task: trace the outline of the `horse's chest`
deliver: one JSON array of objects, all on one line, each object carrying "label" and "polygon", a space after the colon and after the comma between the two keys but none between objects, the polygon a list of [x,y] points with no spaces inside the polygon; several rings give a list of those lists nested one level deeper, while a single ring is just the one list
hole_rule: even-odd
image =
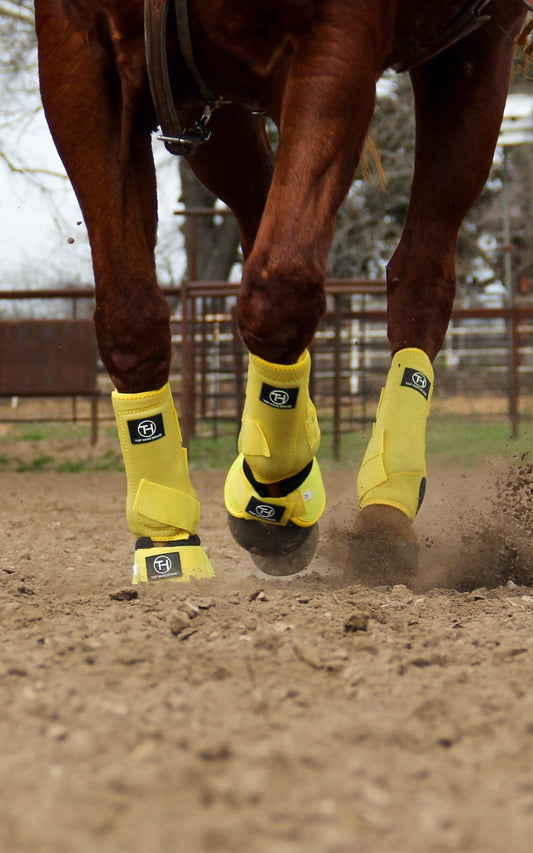
[{"label": "horse's chest", "polygon": [[285,27],[276,13],[257,7],[246,14],[228,14],[223,19],[223,26],[216,26],[213,18],[205,21],[199,31],[205,39],[202,63],[207,73],[217,78],[217,84],[225,95],[236,100],[242,98],[254,100],[261,98],[265,90],[270,88],[276,80],[284,77],[293,49],[293,36],[289,28]]}]

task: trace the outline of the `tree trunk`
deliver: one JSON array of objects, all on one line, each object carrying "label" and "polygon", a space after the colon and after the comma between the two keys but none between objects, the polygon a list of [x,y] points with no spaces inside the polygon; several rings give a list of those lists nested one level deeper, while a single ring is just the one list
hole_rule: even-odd
[{"label": "tree trunk", "polygon": [[[239,232],[234,217],[229,215],[207,215],[184,217],[183,231],[187,250],[187,279],[203,281],[226,281],[234,265],[239,259]],[[180,199],[186,209],[215,207],[216,198],[195,178],[186,161],[182,158],[179,163],[182,190]],[[192,236],[196,227],[196,242]]]}]

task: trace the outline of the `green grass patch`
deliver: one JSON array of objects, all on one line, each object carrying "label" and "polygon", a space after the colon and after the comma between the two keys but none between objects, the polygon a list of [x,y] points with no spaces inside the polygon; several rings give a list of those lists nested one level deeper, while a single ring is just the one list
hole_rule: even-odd
[{"label": "green grass patch", "polygon": [[[522,422],[518,438],[512,438],[509,421],[490,421],[472,417],[435,414],[430,416],[427,427],[427,459],[438,464],[449,464],[460,467],[471,467],[486,457],[520,458],[533,449],[533,424]],[[331,419],[321,417],[322,440],[319,456],[321,463],[325,466],[345,465],[358,466],[362,460],[371,432],[372,425],[368,423],[354,428],[351,432],[343,432],[340,439],[340,458],[336,460],[334,454],[332,427]],[[228,469],[236,455],[236,432],[231,432],[231,425],[224,424],[225,433],[217,439],[201,436],[201,426],[199,423],[196,437],[192,439],[189,450],[191,466],[201,469]]]},{"label": "green grass patch", "polygon": [[2,452],[0,456],[0,471],[34,472],[41,471],[56,471],[66,473],[77,473],[87,471],[123,471],[124,467],[115,425],[102,424],[99,433],[99,441],[93,448],[90,444],[91,430],[87,424],[67,422],[41,422],[39,423],[10,423],[3,426],[0,444]]},{"label": "green grass patch", "polygon": [[0,443],[16,440],[32,442],[51,441],[90,441],[90,425],[71,422],[48,422],[30,423],[24,422],[22,423],[10,423],[9,428],[0,438]]},{"label": "green grass patch", "polygon": [[237,451],[237,447],[236,432],[220,434],[217,438],[196,436],[192,438],[189,447],[189,457],[191,469],[202,469],[227,470],[235,458]]},{"label": "green grass patch", "polygon": [[74,460],[67,459],[57,464],[56,470],[61,473],[78,473],[87,470],[85,460],[80,459]]},{"label": "green grass patch", "polygon": [[46,455],[42,455],[30,460],[19,460],[14,469],[18,472],[39,472],[47,470],[51,470],[51,465],[54,461],[53,457]]},{"label": "green grass patch", "polygon": [[461,416],[438,416],[429,418],[427,430],[427,456],[442,463],[446,462],[464,467],[471,467],[484,458],[491,457],[518,458],[525,457],[533,447],[533,426],[528,423],[521,423],[518,437],[513,438],[509,421],[487,421]]},{"label": "green grass patch", "polygon": [[[42,423],[38,424],[12,424],[1,438],[0,471],[57,471],[67,473],[78,473],[88,471],[123,471],[124,467],[115,425],[102,423],[99,432],[101,441],[92,449],[89,444],[90,428],[86,424],[66,423]],[[486,457],[523,458],[533,445],[533,423],[521,422],[519,437],[512,438],[508,420],[483,420],[480,416],[472,417],[435,413],[429,417],[427,432],[427,464],[447,464],[459,467],[471,467]],[[189,456],[192,469],[215,470],[228,470],[236,455],[237,441],[237,425],[233,423],[220,424],[220,432],[216,438],[209,435],[213,425],[209,422],[197,422],[197,434],[190,443]],[[319,456],[323,466],[335,469],[339,465],[355,469],[359,466],[371,434],[371,423],[366,423],[340,435],[341,458],[335,460],[331,418],[323,417],[321,423],[323,436]],[[34,442],[36,449],[28,447],[29,453],[23,452],[21,442]]]},{"label": "green grass patch", "polygon": [[110,449],[91,462],[92,466],[90,470],[103,471],[124,471],[124,465],[122,455],[117,441],[117,446],[116,450]]}]

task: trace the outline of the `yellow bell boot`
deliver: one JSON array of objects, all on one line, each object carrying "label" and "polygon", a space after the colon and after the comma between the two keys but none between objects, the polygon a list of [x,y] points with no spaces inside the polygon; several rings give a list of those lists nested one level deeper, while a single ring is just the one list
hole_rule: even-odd
[{"label": "yellow bell boot", "polygon": [[407,348],[397,352],[392,361],[385,386],[382,392],[372,433],[357,479],[359,502],[361,509],[373,505],[385,505],[401,510],[412,522],[424,498],[426,478],[425,449],[426,421],[429,415],[434,379],[433,369],[429,358],[421,349]]},{"label": "yellow bell boot", "polygon": [[[314,552],[318,538],[317,523],[324,511],[326,499],[320,468],[315,456],[320,444],[320,433],[315,408],[309,397],[310,354],[306,351],[295,365],[276,365],[250,354],[246,398],[238,444],[239,454],[228,474],[225,486],[225,502],[229,515],[230,530],[238,543],[252,554],[257,566],[271,574],[290,574],[301,570]],[[293,560],[281,565],[276,558],[294,554]],[[269,558],[268,564],[255,558]],[[300,560],[295,554],[300,550]]]},{"label": "yellow bell boot", "polygon": [[141,537],[137,540],[133,565],[132,584],[160,580],[170,580],[176,582],[188,581],[192,578],[200,579],[214,577],[214,572],[208,556],[202,547],[199,536],[193,535],[186,538],[166,542],[159,547],[155,547],[151,538],[147,537]]},{"label": "yellow bell boot", "polygon": [[212,577],[214,572],[196,534],[199,518],[199,503],[188,473],[187,451],[182,445],[182,438],[169,384],[167,383],[161,390],[136,394],[125,394],[114,390],[112,398],[127,478],[127,492],[126,509],[128,524],[137,539],[132,583],[165,579],[184,581],[194,577]]},{"label": "yellow bell boot", "polygon": [[298,475],[278,482],[279,497],[270,497],[266,487],[255,478],[243,454],[240,454],[233,464],[227,477],[225,487],[225,502],[229,513],[236,518],[250,518],[273,524],[282,525],[292,524],[301,527],[309,527],[317,523],[323,513],[326,500],[322,478],[317,460],[313,458]]},{"label": "yellow bell boot", "polygon": [[[315,408],[309,396],[310,355],[306,350],[297,363],[292,365],[275,365],[250,353],[246,398],[238,443],[239,455],[231,467],[225,486],[225,501],[229,514],[237,518],[252,518],[279,525],[293,524],[303,527],[314,525],[322,515],[325,505],[325,493],[319,466],[315,456],[320,444],[320,432]],[[276,490],[265,488],[276,483]]]}]

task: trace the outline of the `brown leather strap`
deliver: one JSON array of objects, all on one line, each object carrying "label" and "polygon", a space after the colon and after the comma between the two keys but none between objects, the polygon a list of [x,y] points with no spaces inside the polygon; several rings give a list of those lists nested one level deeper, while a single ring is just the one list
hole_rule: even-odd
[{"label": "brown leather strap", "polygon": [[[437,55],[489,21],[490,15],[481,13],[483,9],[490,4],[491,0],[466,0],[464,7],[451,21],[435,42],[430,42],[424,51],[405,64],[394,66],[395,70],[399,72],[410,70]],[[527,3],[533,2],[533,0],[523,0]]]},{"label": "brown leather strap", "polygon": [[217,105],[221,100],[219,96],[211,90],[202,77],[195,58],[192,42],[189,21],[188,0],[175,0],[176,19],[179,42],[182,56],[189,72],[193,79],[204,102],[212,106]]},{"label": "brown leather strap", "polygon": [[167,34],[168,16],[170,0],[145,0],[144,13],[145,47],[148,77],[157,120],[162,132],[160,137],[169,152],[176,155],[189,156],[195,152],[197,146],[209,138],[210,132],[207,127],[213,108],[223,101],[207,87],[202,78],[195,63],[189,27],[187,2],[181,3],[176,0],[176,12],[179,21],[178,34],[183,59],[199,90],[200,99],[205,103],[203,115],[195,124],[182,130],[177,112],[175,108],[169,72],[167,49]]},{"label": "brown leather strap", "polygon": [[[151,91],[157,119],[167,146],[172,145],[171,153],[186,154],[187,152],[180,141],[182,137],[182,131],[178,116],[176,112],[169,78],[167,48],[166,43],[169,0],[145,0],[144,11],[145,45],[147,68]],[[173,139],[177,140],[174,144],[169,141]]]}]

